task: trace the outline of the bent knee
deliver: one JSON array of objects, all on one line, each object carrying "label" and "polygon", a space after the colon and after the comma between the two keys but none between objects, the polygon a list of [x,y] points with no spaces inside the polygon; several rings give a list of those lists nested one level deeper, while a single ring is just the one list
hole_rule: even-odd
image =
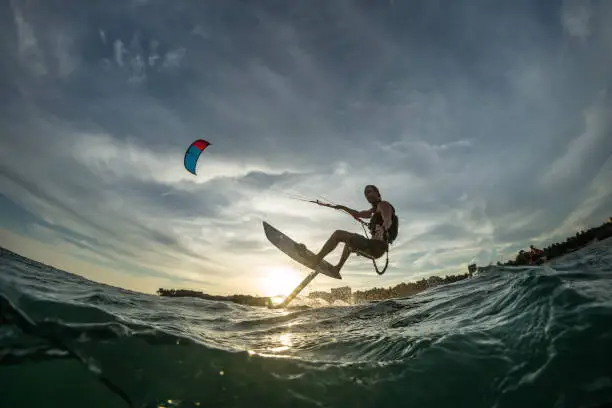
[{"label": "bent knee", "polygon": [[351,237],[352,233],[349,232],[344,230],[336,230],[332,235],[334,239],[335,239],[339,241],[345,241],[349,239]]}]

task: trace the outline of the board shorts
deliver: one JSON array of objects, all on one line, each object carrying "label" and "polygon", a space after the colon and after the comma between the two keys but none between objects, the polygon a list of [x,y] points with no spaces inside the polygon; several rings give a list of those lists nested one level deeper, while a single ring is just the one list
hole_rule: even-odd
[{"label": "board shorts", "polygon": [[350,237],[348,243],[349,247],[354,251],[362,252],[376,259],[382,256],[386,252],[387,248],[387,244],[381,240],[373,239],[369,239],[362,235],[356,233],[352,233]]}]

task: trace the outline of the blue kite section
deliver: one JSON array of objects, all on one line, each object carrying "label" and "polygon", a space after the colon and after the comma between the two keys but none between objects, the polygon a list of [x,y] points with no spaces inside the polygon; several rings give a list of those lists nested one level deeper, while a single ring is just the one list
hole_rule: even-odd
[{"label": "blue kite section", "polygon": [[196,175],[196,165],[201,153],[211,144],[205,140],[200,139],[195,141],[190,145],[185,154],[184,163],[185,168],[192,174]]},{"label": "blue kite section", "polygon": [[185,155],[184,161],[184,165],[187,170],[191,173],[195,175],[197,173],[195,172],[197,161],[202,152],[203,151],[192,145],[188,149]]}]

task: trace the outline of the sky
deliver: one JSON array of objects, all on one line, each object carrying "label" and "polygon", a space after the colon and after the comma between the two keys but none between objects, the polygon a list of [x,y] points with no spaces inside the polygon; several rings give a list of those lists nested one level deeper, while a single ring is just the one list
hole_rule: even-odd
[{"label": "sky", "polygon": [[[435,275],[465,273],[469,262],[481,264],[506,260],[531,243],[542,247],[605,221],[612,213],[612,1],[445,1],[431,0],[351,1],[347,0],[237,1],[90,0],[86,2],[15,0],[0,5],[0,245],[33,259],[104,283],[153,294],[159,287],[192,289],[214,294],[274,295],[288,290],[309,272],[267,241],[261,224],[264,220],[316,252],[336,228],[361,233],[361,226],[344,213],[293,199],[299,197],[326,199],[359,210],[368,209],[362,189],[373,183],[396,209],[400,226],[386,275],[376,276],[370,261],[354,256],[346,262],[342,281],[320,276],[310,285],[313,291],[348,285],[355,289],[386,287]],[[202,155],[195,177],[183,168],[183,156],[189,144],[200,137],[213,143]],[[339,257],[340,247],[327,258],[334,264]]]}]

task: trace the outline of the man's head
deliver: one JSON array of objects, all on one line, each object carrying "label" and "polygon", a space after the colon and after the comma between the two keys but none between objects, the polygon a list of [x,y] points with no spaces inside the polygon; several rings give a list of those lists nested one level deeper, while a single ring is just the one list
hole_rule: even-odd
[{"label": "man's head", "polygon": [[371,204],[378,202],[381,198],[380,193],[377,187],[373,185],[367,185],[364,190],[364,194],[368,202],[373,203]]}]

